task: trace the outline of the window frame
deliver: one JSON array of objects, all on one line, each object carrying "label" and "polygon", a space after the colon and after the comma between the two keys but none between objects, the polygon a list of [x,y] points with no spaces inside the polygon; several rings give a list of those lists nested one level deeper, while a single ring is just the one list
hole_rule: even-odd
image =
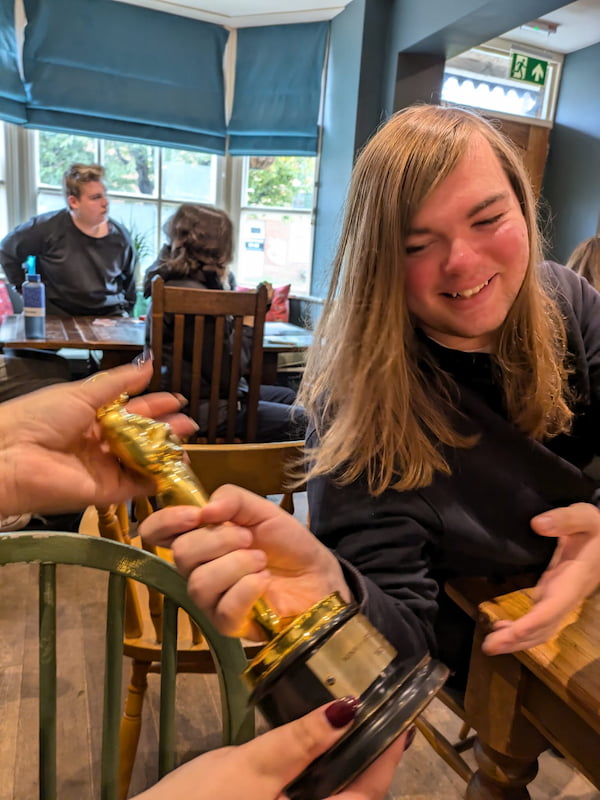
[{"label": "window frame", "polygon": [[[505,39],[495,38],[472,48],[459,56],[463,56],[472,51],[480,51],[510,59],[514,50],[549,62],[549,76],[547,82],[544,86],[545,90],[543,101],[543,116],[531,116],[511,113],[486,107],[470,106],[492,114],[500,114],[504,117],[549,127],[553,125],[558,97],[563,61],[563,55]],[[486,75],[451,66],[449,70],[454,70],[456,75],[462,74],[466,78],[486,83]],[[507,77],[497,80],[511,87],[511,79]],[[458,101],[443,100],[449,105],[461,105]],[[522,87],[524,91],[530,84],[523,82]],[[446,77],[447,63],[444,68],[444,81]]]},{"label": "window frame", "polygon": [[[5,144],[6,177],[4,182],[7,200],[4,224],[7,232],[38,213],[38,196],[40,191],[62,197],[62,188],[41,184],[38,178],[37,129],[28,129],[0,121],[0,132]],[[311,237],[309,242],[308,287],[311,282],[313,263],[316,200],[318,183],[319,157],[316,156],[312,207],[308,209],[297,209],[286,207],[249,206],[243,202],[248,173],[250,156],[226,156],[216,156],[215,206],[225,209],[232,220],[235,240],[232,270],[236,271],[240,244],[242,211],[262,210],[309,217]],[[154,247],[156,256],[165,240],[162,228],[165,221],[163,211],[165,207],[184,202],[162,196],[163,158],[160,146],[155,146],[157,151],[156,161],[157,165],[156,173],[157,189],[154,196],[115,191],[108,191],[109,199],[149,203],[156,207],[157,228]],[[96,140],[96,155],[102,163],[105,136],[91,137]],[[296,294],[301,297],[309,296],[309,290]],[[144,269],[137,278],[142,281]],[[0,174],[0,189],[4,183]]]}]

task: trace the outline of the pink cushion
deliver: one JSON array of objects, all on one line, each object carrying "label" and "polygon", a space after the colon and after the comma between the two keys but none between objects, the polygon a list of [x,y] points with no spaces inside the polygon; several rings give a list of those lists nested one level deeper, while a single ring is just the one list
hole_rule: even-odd
[{"label": "pink cushion", "polygon": [[4,319],[6,316],[14,313],[12,302],[7,288],[4,281],[0,281],[0,320]]},{"label": "pink cushion", "polygon": [[270,321],[289,322],[289,295],[291,284],[279,287],[273,289],[273,294],[270,308],[266,315],[266,320]]},{"label": "pink cushion", "polygon": [[[270,321],[289,322],[289,295],[291,284],[273,288],[273,293],[271,301],[271,306],[266,315],[266,320]],[[237,291],[245,292],[254,291],[253,289],[242,287],[237,287]]]}]

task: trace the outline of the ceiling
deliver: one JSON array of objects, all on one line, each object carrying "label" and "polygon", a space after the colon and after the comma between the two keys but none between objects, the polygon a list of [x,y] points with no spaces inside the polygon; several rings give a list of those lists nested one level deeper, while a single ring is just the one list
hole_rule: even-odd
[{"label": "ceiling", "polygon": [[199,19],[234,28],[319,21],[331,19],[343,10],[352,0],[276,0],[117,0],[119,1],[180,15]]},{"label": "ceiling", "polygon": [[[326,20],[331,19],[344,10],[351,0],[284,0],[230,0],[117,0],[162,11],[203,20],[231,27],[245,27]],[[517,43],[526,44],[543,50],[565,54],[600,42],[600,0],[577,0],[541,18],[558,24],[557,32],[550,34],[528,31],[518,28],[507,32],[501,37]]]},{"label": "ceiling", "polygon": [[558,24],[557,32],[548,34],[544,32],[529,31],[519,28],[506,32],[501,38],[557,53],[566,54],[592,45],[600,41],[600,0],[578,0],[540,18],[544,20]]}]

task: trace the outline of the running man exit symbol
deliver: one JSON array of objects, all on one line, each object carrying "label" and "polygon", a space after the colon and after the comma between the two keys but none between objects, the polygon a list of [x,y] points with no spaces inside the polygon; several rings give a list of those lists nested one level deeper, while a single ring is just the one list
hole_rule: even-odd
[{"label": "running man exit symbol", "polygon": [[524,54],[513,52],[511,60],[510,73],[509,77],[513,79],[536,84],[540,86],[544,85],[546,77],[548,62],[544,60],[535,58]]}]

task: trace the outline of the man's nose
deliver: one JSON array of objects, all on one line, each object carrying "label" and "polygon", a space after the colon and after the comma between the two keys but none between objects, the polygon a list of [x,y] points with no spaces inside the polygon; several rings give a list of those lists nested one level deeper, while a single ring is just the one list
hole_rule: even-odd
[{"label": "man's nose", "polygon": [[475,247],[468,237],[456,237],[451,241],[446,261],[445,267],[446,271],[450,271],[463,270],[470,267],[479,260],[479,256]]}]

